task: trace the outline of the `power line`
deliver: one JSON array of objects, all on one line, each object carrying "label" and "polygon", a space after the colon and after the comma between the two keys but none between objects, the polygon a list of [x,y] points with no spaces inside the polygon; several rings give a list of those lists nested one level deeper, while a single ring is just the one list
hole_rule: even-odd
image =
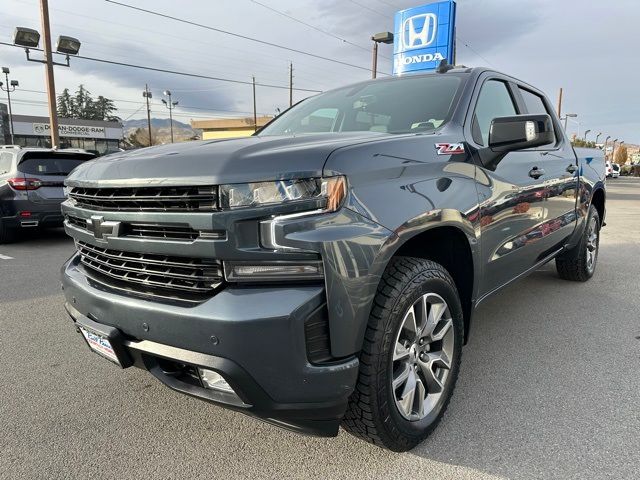
[{"label": "power line", "polygon": [[[389,17],[388,15],[370,7],[366,5],[364,5],[354,0],[348,0],[352,3],[360,7],[370,11],[388,19]],[[110,1],[112,0],[108,0],[106,1]]]},{"label": "power line", "polygon": [[[123,26],[129,31],[138,32],[142,31],[152,33],[155,39],[160,37],[163,39],[172,38],[184,40],[184,36],[172,35],[166,31],[162,32],[155,30],[143,28],[138,25],[133,26],[128,24],[91,16],[84,15],[58,8],[52,8],[53,11],[64,13],[64,17],[73,16],[107,24],[111,28],[115,25]],[[216,53],[208,52],[206,57],[221,58],[220,62],[225,62],[225,72],[229,73],[229,59],[241,63],[246,71],[246,63],[239,60],[237,55],[233,56],[224,55],[224,53],[233,51],[249,53],[246,49],[242,49],[235,47],[225,46],[224,50],[219,49],[219,44],[193,39],[189,39],[189,43],[197,43],[208,47],[213,46]],[[191,54],[201,62],[202,56],[195,53],[193,48],[187,49],[176,47],[177,42],[173,42],[169,45],[156,43],[152,40],[145,38],[145,44],[154,46],[154,49],[173,50],[181,52],[178,58],[185,58],[184,53]],[[126,40],[136,43],[140,41],[140,37],[124,36],[123,34],[111,35],[101,32],[99,39],[110,38],[118,42]],[[66,24],[56,21],[53,23],[59,27],[63,27],[69,31],[77,30],[94,34],[96,29],[90,30],[79,27],[77,22]],[[318,85],[318,77],[325,77],[332,73],[325,70],[315,62],[305,68],[321,69],[311,81]],[[254,58],[251,62],[252,65],[261,65],[261,71],[265,68],[273,70],[279,70],[273,62],[264,62]],[[283,61],[282,57],[264,52],[259,56]],[[120,60],[137,63],[137,59],[127,58],[120,54],[116,54]],[[99,45],[102,43],[93,41],[86,41],[87,46],[95,44]],[[305,58],[297,62],[311,62],[314,60]],[[13,0],[30,5],[32,4],[23,0]],[[326,90],[326,86],[311,87]],[[114,42],[109,42],[106,44],[112,47]],[[108,56],[114,55],[110,52],[104,52]],[[333,77],[327,82],[336,82]],[[14,26],[8,26],[12,31]],[[286,61],[287,66],[290,61]]]},{"label": "power line", "polygon": [[[213,107],[210,108],[206,107],[199,107],[184,105],[180,105],[177,107],[186,110],[199,110],[211,112],[222,112],[231,113],[248,114],[253,112],[245,111],[220,109]],[[133,100],[114,98],[109,99],[117,102],[132,103],[139,104],[139,100]],[[46,92],[41,90],[33,90],[21,88],[18,90],[21,92],[25,92],[42,94],[46,94]],[[164,106],[160,103],[151,103],[151,105],[156,106]],[[59,95],[60,91],[55,93]],[[42,103],[47,104],[47,101]],[[118,110],[124,110],[119,108]],[[264,113],[260,112],[262,114]]]},{"label": "power line", "polygon": [[209,30],[262,44],[273,47],[316,58],[327,61],[367,71],[371,71],[369,68],[330,58],[270,42],[224,30],[177,17],[155,11],[142,8],[130,5],[113,0],[105,0],[106,2],[153,15]]},{"label": "power line", "polygon": [[122,122],[125,122],[132,118],[132,117],[145,107],[146,104],[143,102],[137,110],[136,110],[132,113],[125,119],[122,120]]},{"label": "power line", "polygon": [[479,53],[473,48],[463,39],[459,36],[457,36],[457,40],[459,40],[462,44],[468,48],[476,55],[480,58],[484,60],[488,65],[493,67],[496,68],[491,62]]},{"label": "power line", "polygon": [[395,9],[401,8],[399,7],[394,5],[384,0],[376,0],[379,2]]},{"label": "power line", "polygon": [[[205,75],[178,71],[159,68],[109,60],[79,55],[74,55],[72,58],[109,64],[152,71],[177,75],[232,83],[250,85],[254,84],[250,81],[245,81]],[[256,86],[279,89],[289,89],[289,87],[284,85],[280,85],[260,83],[256,83]],[[313,93],[322,93],[318,90],[299,88],[295,88],[295,90]],[[0,45],[2,45],[19,48],[24,48],[7,42],[0,42]],[[42,49],[32,48],[29,50],[42,51]],[[52,52],[60,55],[57,52]]]},{"label": "power line", "polygon": [[[251,2],[261,6],[277,14],[296,22],[306,26],[331,37],[345,43],[365,51],[369,52],[370,49],[361,45],[357,44],[309,23],[292,16],[286,13],[269,6],[256,0],[249,0]],[[379,56],[389,59],[391,58],[381,55]]]}]

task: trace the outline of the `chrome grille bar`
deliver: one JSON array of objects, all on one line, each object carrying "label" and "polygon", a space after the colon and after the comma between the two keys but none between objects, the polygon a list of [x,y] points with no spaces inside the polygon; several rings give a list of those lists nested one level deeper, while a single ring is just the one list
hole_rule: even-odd
[{"label": "chrome grille bar", "polygon": [[[123,222],[124,226],[119,236],[125,237],[129,237],[183,241],[195,240],[199,238],[214,239],[225,239],[225,231],[196,230],[187,226],[182,226],[158,224],[134,223],[129,223]],[[88,220],[71,215],[66,215],[66,219],[69,224],[75,227],[86,231],[90,231],[87,224]]]},{"label": "chrome grille bar", "polygon": [[218,209],[218,190],[215,186],[163,187],[135,187],[113,188],[98,188],[72,187],[68,197],[73,200],[77,206],[94,210],[133,211],[213,211]]},{"label": "chrome grille bar", "polygon": [[77,246],[83,265],[100,273],[124,282],[165,289],[186,291],[194,293],[209,293],[222,283],[222,270],[221,263],[216,260],[192,259],[185,257],[175,257],[162,255],[125,252],[97,247],[83,242],[77,242]]}]

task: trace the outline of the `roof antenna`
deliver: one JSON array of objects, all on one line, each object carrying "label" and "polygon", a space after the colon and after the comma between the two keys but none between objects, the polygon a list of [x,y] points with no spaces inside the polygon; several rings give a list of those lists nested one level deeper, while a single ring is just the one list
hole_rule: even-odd
[{"label": "roof antenna", "polygon": [[453,65],[448,64],[447,59],[442,59],[437,69],[437,73],[445,73],[449,71],[450,70],[454,69]]}]

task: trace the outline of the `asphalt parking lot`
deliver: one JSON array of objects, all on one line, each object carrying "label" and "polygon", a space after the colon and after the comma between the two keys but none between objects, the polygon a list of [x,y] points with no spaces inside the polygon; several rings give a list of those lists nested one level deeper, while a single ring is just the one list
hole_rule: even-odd
[{"label": "asphalt parking lot", "polygon": [[300,436],[170,391],[145,372],[134,369],[120,370],[89,352],[65,314],[58,279],[60,265],[73,253],[73,243],[60,231],[49,232],[44,238],[29,236],[19,243],[0,247],[0,478],[367,478],[640,478],[640,179],[622,178],[609,181],[607,227],[603,230],[598,270],[591,282],[578,284],[558,280],[552,263],[485,303],[478,313],[470,343],[465,349],[459,383],[447,413],[436,432],[418,448],[406,454],[393,454],[357,440],[342,431],[336,439],[319,439]]}]

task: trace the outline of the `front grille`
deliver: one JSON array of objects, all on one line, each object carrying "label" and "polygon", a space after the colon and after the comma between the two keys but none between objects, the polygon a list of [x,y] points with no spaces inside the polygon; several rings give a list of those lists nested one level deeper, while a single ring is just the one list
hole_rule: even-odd
[{"label": "front grille", "polygon": [[126,235],[129,236],[144,238],[157,238],[175,240],[194,240],[200,236],[200,232],[188,227],[167,226],[161,225],[142,224],[130,223],[126,229]]},{"label": "front grille", "polygon": [[222,283],[223,279],[221,262],[217,260],[197,259],[186,257],[171,256],[120,251],[98,247],[79,241],[77,246],[83,266],[117,281],[132,285],[138,285],[152,290],[189,292],[196,294],[210,294]]},{"label": "front grille", "polygon": [[[124,237],[132,237],[148,239],[161,239],[177,241],[186,241],[198,239],[200,237],[208,239],[225,239],[225,231],[205,231],[195,230],[187,226],[166,225],[158,224],[132,223],[124,223],[119,236]],[[67,214],[66,218],[69,224],[75,227],[89,232],[87,220]]]},{"label": "front grille", "polygon": [[80,207],[100,211],[152,211],[185,212],[213,211],[218,209],[218,190],[216,186],[189,186],[167,187],[156,187],[102,188],[73,187],[68,196]]},{"label": "front grille", "polygon": [[66,219],[68,223],[76,227],[81,229],[88,230],[86,220],[73,216],[67,216]]}]

